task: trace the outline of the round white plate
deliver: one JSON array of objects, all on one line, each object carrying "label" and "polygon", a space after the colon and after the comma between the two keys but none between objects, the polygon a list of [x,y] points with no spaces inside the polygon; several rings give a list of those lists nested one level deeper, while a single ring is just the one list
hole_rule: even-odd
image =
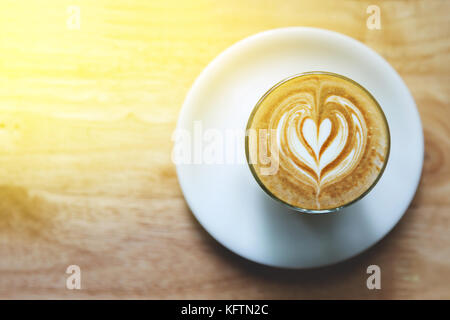
[{"label": "round white plate", "polygon": [[[238,150],[236,161],[226,160],[224,164],[177,164],[178,178],[186,200],[193,213],[204,228],[219,242],[232,251],[248,259],[266,265],[289,268],[309,268],[333,264],[356,255],[373,245],[388,233],[403,215],[412,199],[419,182],[424,156],[423,135],[420,118],[413,99],[405,84],[393,68],[377,53],[363,44],[345,35],[321,29],[300,27],[292,27],[266,31],[240,41],[226,50],[211,62],[198,77],[187,96],[179,118],[178,129],[183,129],[192,134],[192,142],[198,132],[205,133],[209,128],[225,132],[229,129],[245,130],[248,118],[257,101],[268,89],[281,80],[295,74],[307,71],[328,71],[344,75],[358,82],[371,92],[383,108],[391,130],[391,154],[384,174],[373,190],[359,202],[334,214],[316,215],[299,214],[269,198],[253,178],[245,161],[244,142]],[[230,156],[235,148],[231,145],[225,148],[225,153]],[[199,161],[194,156],[200,150],[192,146],[193,160]],[[208,146],[208,135],[203,142]]]}]

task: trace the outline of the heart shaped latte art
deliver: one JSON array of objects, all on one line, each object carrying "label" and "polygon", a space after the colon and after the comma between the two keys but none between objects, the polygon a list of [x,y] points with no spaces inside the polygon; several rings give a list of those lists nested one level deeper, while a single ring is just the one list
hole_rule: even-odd
[{"label": "heart shaped latte art", "polygon": [[[321,187],[337,182],[349,174],[358,164],[365,148],[367,132],[366,122],[361,112],[349,99],[336,95],[331,95],[323,99],[319,109],[315,97],[307,92],[302,92],[290,97],[276,110],[270,121],[270,127],[276,129],[276,141],[280,156],[280,164],[288,170],[302,182],[306,182],[319,191]],[[296,172],[291,172],[293,167]]]}]

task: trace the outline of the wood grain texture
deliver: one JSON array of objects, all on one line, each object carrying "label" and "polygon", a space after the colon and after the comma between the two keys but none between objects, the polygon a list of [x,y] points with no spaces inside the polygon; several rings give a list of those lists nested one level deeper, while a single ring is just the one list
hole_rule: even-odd
[{"label": "wood grain texture", "polygon": [[[414,1],[137,1],[123,0],[71,1],[41,0],[37,1],[1,1],[0,10],[0,298],[146,298],[157,299],[180,298],[253,299],[360,298],[364,299],[433,298],[450,298],[450,124],[450,19],[450,0]],[[414,200],[405,216],[390,234],[372,249],[349,261],[327,268],[303,271],[287,271],[256,265],[229,252],[208,235],[194,219],[183,198],[170,157],[171,137],[184,97],[195,78],[216,55],[238,40],[263,30],[296,25],[321,27],[349,35],[367,44],[387,59],[405,80],[417,103],[424,127],[426,153],[422,180]],[[382,268],[382,291],[369,291],[366,287],[366,267],[373,263]],[[65,289],[66,268],[73,263],[82,268],[82,291]],[[371,3],[381,7],[382,30],[366,29],[366,8]],[[77,4],[81,11],[81,29],[67,29],[67,6]]]}]

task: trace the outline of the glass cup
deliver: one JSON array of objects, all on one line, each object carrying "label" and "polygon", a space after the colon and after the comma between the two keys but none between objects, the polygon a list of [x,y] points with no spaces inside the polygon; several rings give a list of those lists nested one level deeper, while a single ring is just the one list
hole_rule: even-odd
[{"label": "glass cup", "polygon": [[[368,90],[355,81],[339,74],[322,71],[310,71],[312,72],[307,72],[296,74],[277,83],[266,92],[259,100],[256,104],[249,118],[246,129],[245,146],[246,159],[252,174],[259,186],[273,199],[281,203],[298,212],[308,214],[319,214],[336,212],[360,200],[372,190],[382,176],[389,158],[390,148],[390,136],[389,127],[384,113],[380,105]],[[249,141],[249,133],[253,119],[259,107],[269,94],[286,82],[295,78],[306,76],[310,75],[327,75],[340,78],[344,80],[352,83],[361,88],[374,103],[381,115],[386,128],[387,128],[387,149],[382,166],[376,178],[370,186],[360,195],[355,199],[351,200],[344,204],[337,207],[322,209],[311,209],[299,207],[291,204],[283,200],[278,197],[264,185],[250,160]]]}]

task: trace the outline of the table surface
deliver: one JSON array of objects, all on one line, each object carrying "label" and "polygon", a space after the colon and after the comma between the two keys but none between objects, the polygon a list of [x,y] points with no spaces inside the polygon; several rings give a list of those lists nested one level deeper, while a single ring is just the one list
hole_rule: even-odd
[{"label": "table surface", "polygon": [[[143,1],[133,0],[59,1],[55,0],[23,1],[12,0],[0,4],[0,269],[0,298],[214,298],[219,299],[390,298],[450,298],[450,124],[449,96],[450,92],[450,1],[259,1]],[[421,114],[425,136],[425,159],[422,179],[414,200],[404,217],[389,235],[371,249],[355,258],[331,267],[302,271],[275,269],[254,264],[229,252],[208,235],[196,221],[184,201],[171,160],[171,137],[184,97],[198,74],[218,54],[233,43],[254,33],[273,28],[298,25],[319,27],[341,32],[362,41],[386,58],[400,74],[412,92]],[[82,290],[66,290],[66,267],[79,264],[82,272]],[[382,290],[368,290],[366,267],[380,265]],[[369,30],[366,25],[369,14],[365,11],[370,4],[380,5],[381,30]]]}]

